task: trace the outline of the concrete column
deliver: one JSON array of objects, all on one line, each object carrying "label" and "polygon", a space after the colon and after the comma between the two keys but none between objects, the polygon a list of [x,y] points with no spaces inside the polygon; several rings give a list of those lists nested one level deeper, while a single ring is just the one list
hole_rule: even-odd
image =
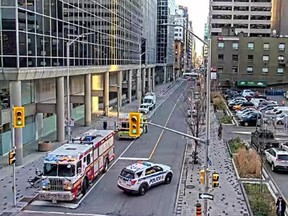
[{"label": "concrete column", "polygon": [[133,71],[131,70],[129,70],[127,71],[128,75],[128,84],[127,82],[128,86],[128,95],[127,95],[129,103],[133,102],[132,101],[132,77]]},{"label": "concrete column", "polygon": [[106,73],[105,71],[104,78],[104,94],[103,101],[105,116],[108,116],[109,114],[109,105],[110,107],[109,100],[109,86],[110,88],[109,84],[110,86],[109,81],[109,71],[107,71]]},{"label": "concrete column", "polygon": [[[22,132],[22,128],[15,128],[14,130],[14,134],[12,131],[13,129],[11,126],[11,138],[12,138],[13,135],[13,140],[11,139],[11,143],[16,146],[16,166],[19,166],[23,164],[23,145]],[[21,95],[21,81],[10,82],[10,96],[11,106],[22,106]],[[11,119],[11,123],[13,120],[14,119]]]},{"label": "concrete column", "polygon": [[117,98],[119,106],[120,109],[122,106],[122,84],[123,76],[122,71],[118,71],[120,72],[117,72],[117,92],[118,90],[117,94]]},{"label": "concrete column", "polygon": [[156,90],[155,89],[155,75],[156,77],[155,70],[157,69],[153,68],[152,69],[152,91]]},{"label": "concrete column", "polygon": [[166,83],[167,81],[167,66],[164,66],[164,79],[163,83]]},{"label": "concrete column", "polygon": [[142,70],[142,76],[141,80],[142,84],[142,95],[145,95],[146,91],[145,89],[146,87],[146,68],[145,68],[143,69]]},{"label": "concrete column", "polygon": [[56,81],[56,106],[57,124],[57,140],[60,141],[60,142],[65,140],[65,109],[64,90],[64,77],[58,77]]},{"label": "concrete column", "polygon": [[137,91],[136,96],[137,94],[137,99],[140,100],[141,100],[141,73],[140,69],[137,69],[137,77],[136,84],[137,88],[136,86]]},{"label": "concrete column", "polygon": [[91,74],[87,74],[86,76],[85,74],[85,126],[87,127],[91,126],[91,118],[92,120],[91,112],[92,108],[91,101],[92,103],[91,88]]},{"label": "concrete column", "polygon": [[149,68],[148,69],[148,91],[151,92],[152,90],[152,83],[151,70],[153,69]]}]

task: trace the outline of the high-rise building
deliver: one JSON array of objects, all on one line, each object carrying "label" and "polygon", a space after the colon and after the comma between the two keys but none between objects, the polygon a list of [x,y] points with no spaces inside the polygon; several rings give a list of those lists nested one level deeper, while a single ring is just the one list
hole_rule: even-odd
[{"label": "high-rise building", "polygon": [[272,8],[272,4],[271,0],[212,0],[211,5],[211,14],[212,18],[211,23],[211,35],[216,36],[222,33],[222,28],[233,27],[237,33],[243,32],[249,36],[260,36],[266,37],[271,35],[271,24]]},{"label": "high-rise building", "polygon": [[193,54],[194,38],[192,32],[193,32],[193,28],[192,21],[190,21],[188,22],[187,41],[187,70],[191,70],[192,68],[192,58]]},{"label": "high-rise building", "polygon": [[174,28],[173,24],[174,24],[175,13],[176,7],[175,0],[157,0],[157,64],[159,65],[156,69],[156,82],[158,83],[162,82],[166,82],[173,79],[173,75],[174,53]]},{"label": "high-rise building", "polygon": [[157,0],[144,0],[143,4],[144,10],[143,16],[144,16],[143,22],[143,26],[142,47],[142,53],[146,52],[143,54],[142,63],[147,64],[155,64],[156,62],[156,50],[157,30],[157,12],[155,9],[157,6]]},{"label": "high-rise building", "polygon": [[288,1],[286,0],[273,0],[272,3],[272,15],[271,19],[272,25],[272,31],[273,35],[278,35],[278,36],[282,35],[283,36],[287,36],[288,34],[288,22],[287,24],[288,16],[288,12],[287,14],[288,6]]},{"label": "high-rise building", "polygon": [[[210,37],[209,36],[209,24],[207,23],[205,23],[204,28],[204,41],[208,43]],[[207,64],[208,52],[208,46],[204,45],[203,46],[203,54],[204,64]]]},{"label": "high-rise building", "polygon": [[[65,137],[65,131],[66,107],[70,107],[73,119],[78,120],[85,117],[85,124],[91,124],[91,111],[97,113],[101,108],[107,115],[110,107],[118,97],[120,107],[123,100],[131,101],[133,96],[138,94],[138,89],[146,89],[146,82],[150,90],[154,83],[155,65],[149,63],[155,63],[156,33],[156,0],[141,1],[137,0],[122,1],[100,0],[2,0],[0,4],[1,15],[0,46],[0,65],[1,69],[0,80],[0,155],[5,154],[9,150],[11,141],[10,118],[10,104],[26,106],[26,124],[22,134],[18,135],[19,140],[25,144],[55,131],[57,125],[57,140],[62,141]],[[139,67],[142,41],[145,41],[147,64],[142,66],[141,72]],[[79,35],[83,35],[71,45],[69,53],[66,45]],[[67,104],[67,90],[69,86],[71,106]],[[69,72],[70,82],[66,82]],[[68,69],[68,55],[70,68]],[[137,76],[139,71],[142,76]]]}]

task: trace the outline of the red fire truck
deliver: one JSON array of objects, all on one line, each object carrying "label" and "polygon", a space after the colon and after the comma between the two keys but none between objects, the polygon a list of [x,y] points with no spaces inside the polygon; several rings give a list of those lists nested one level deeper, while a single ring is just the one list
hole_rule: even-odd
[{"label": "red fire truck", "polygon": [[44,167],[42,179],[42,190],[40,191],[38,196],[40,200],[49,200],[53,202],[62,201],[71,201],[77,199],[78,196],[86,193],[89,185],[100,173],[106,172],[109,167],[109,165],[115,156],[114,151],[114,131],[110,130],[90,130],[77,139],[75,139],[70,143],[65,144],[48,154],[44,160]]}]

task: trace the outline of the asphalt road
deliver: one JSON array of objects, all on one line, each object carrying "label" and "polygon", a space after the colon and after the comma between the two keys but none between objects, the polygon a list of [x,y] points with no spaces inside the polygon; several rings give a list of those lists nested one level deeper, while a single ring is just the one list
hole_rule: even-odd
[{"label": "asphalt road", "polygon": [[[149,125],[149,131],[138,139],[134,141],[117,141],[115,146],[118,157],[107,173],[100,178],[96,185],[86,196],[82,203],[75,209],[51,206],[31,205],[27,207],[25,212],[18,214],[22,216],[30,215],[34,216],[39,215],[55,215],[68,213],[70,215],[82,215],[89,214],[94,215],[101,214],[99,215],[144,216],[154,216],[173,215],[174,206],[179,182],[183,156],[185,148],[186,140],[180,136]],[[150,190],[143,196],[127,195],[117,188],[117,178],[122,168],[142,158],[149,160],[153,162],[166,164],[172,167],[174,173],[172,182],[168,185],[162,185]],[[184,82],[157,110],[150,120],[154,123],[166,126],[186,133],[186,127],[183,115],[177,107],[181,102],[181,96],[188,88],[192,82]]]},{"label": "asphalt road", "polygon": [[[239,136],[241,139],[249,141],[251,140],[251,131],[255,131],[255,127],[240,127],[234,126],[228,125],[230,126],[224,126],[223,131],[224,131],[223,138],[226,140]],[[288,177],[288,173],[284,173],[272,172],[270,167],[266,164],[267,169],[270,175],[283,194],[287,201],[288,199],[288,185],[287,181]],[[276,138],[279,142],[283,142],[283,140],[288,140],[288,139],[287,135],[276,133]]]}]

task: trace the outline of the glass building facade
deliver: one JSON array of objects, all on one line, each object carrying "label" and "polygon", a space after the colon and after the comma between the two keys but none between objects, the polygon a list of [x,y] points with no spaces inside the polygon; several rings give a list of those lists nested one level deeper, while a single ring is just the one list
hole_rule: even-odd
[{"label": "glass building facade", "polygon": [[164,25],[162,24],[173,23],[174,23],[174,20],[176,8],[175,0],[158,0],[157,3],[157,63],[175,64],[174,63],[174,26]]},{"label": "glass building facade", "polygon": [[1,17],[0,32],[0,51],[1,56],[0,67],[54,67],[66,65],[66,45],[68,41],[84,33],[92,33],[70,46],[70,66],[76,66],[118,65],[139,64],[139,44],[142,36],[143,14],[143,2],[138,0],[121,1],[101,0],[2,0],[0,8]]}]

